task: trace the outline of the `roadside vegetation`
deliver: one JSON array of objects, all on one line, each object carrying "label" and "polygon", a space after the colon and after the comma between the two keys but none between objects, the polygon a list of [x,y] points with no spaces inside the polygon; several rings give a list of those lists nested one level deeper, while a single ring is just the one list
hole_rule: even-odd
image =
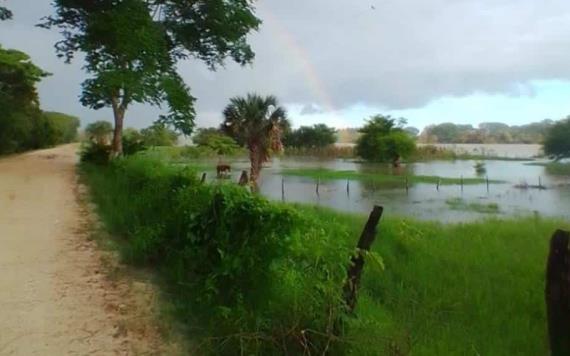
[{"label": "roadside vegetation", "polygon": [[162,277],[164,287],[176,307],[173,313],[192,330],[188,335],[203,352],[215,354],[279,354],[322,353],[367,355],[386,354],[522,354],[543,354],[547,351],[543,292],[543,276],[549,237],[555,229],[567,226],[564,222],[534,217],[448,225],[395,218],[382,220],[373,253],[377,257],[368,259],[355,315],[346,315],[340,297],[349,259],[365,221],[365,216],[339,213],[317,207],[274,203],[233,184],[200,184],[194,171],[164,163],[140,154],[101,166],[83,164],[82,171],[91,188],[92,197],[107,228],[116,237],[121,254],[127,262],[156,269]]},{"label": "roadside vegetation", "polygon": [[54,112],[43,112],[40,108],[39,98],[36,89],[36,85],[49,74],[32,63],[28,55],[20,51],[5,49],[0,46],[0,108],[3,112],[0,116],[0,155],[54,146],[60,144],[76,141],[79,124],[79,118]]},{"label": "roadside vegetation", "polygon": [[454,198],[446,200],[446,204],[448,205],[450,209],[454,210],[467,211],[471,211],[479,213],[491,214],[495,214],[500,213],[500,208],[498,204],[494,203],[487,203],[471,202],[467,202],[462,198]]}]

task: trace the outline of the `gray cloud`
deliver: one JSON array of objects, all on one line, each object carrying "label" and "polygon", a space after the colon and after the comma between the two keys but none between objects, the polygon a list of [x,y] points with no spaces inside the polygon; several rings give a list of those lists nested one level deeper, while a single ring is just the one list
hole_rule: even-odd
[{"label": "gray cloud", "polygon": [[303,106],[303,107],[300,112],[300,115],[306,115],[319,114],[324,112],[320,107],[314,104],[310,104]]},{"label": "gray cloud", "polygon": [[[243,68],[231,63],[216,72],[211,72],[202,64],[194,61],[181,63],[180,69],[197,99],[198,120],[207,124],[214,123],[230,97],[251,91],[277,95],[283,103],[300,105],[309,108],[315,105],[325,110],[344,109],[357,104],[395,109],[421,107],[433,99],[451,95],[460,96],[478,92],[528,95],[525,82],[541,79],[570,79],[570,48],[565,44],[570,36],[570,3],[566,0],[341,0],[259,0],[258,13],[265,22],[259,32],[251,36],[251,42],[257,54],[254,64]],[[42,104],[49,109],[73,112],[91,120],[109,116],[109,112],[94,113],[81,108],[77,101],[83,74],[80,61],[70,66],[62,64],[54,55],[52,46],[58,34],[32,27],[40,17],[51,12],[50,0],[8,0],[7,5],[15,12],[15,21],[0,23],[0,43],[7,47],[19,48],[31,53],[35,61],[55,74],[40,85]],[[157,110],[138,106],[130,115],[146,125],[156,116]]]}]

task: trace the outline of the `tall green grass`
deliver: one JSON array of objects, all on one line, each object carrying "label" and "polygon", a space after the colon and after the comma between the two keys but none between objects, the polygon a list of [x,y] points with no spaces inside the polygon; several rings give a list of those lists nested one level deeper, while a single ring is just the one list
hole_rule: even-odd
[{"label": "tall green grass", "polygon": [[549,237],[556,228],[569,227],[565,222],[534,217],[447,225],[394,218],[382,220],[373,250],[384,262],[369,259],[365,268],[355,315],[345,315],[340,298],[348,261],[367,216],[345,214],[310,206],[272,203],[241,188],[229,185],[200,185],[194,172],[166,165],[147,158],[133,157],[104,167],[84,165],[82,169],[105,225],[116,236],[125,261],[157,269],[164,280],[164,287],[177,306],[176,313],[181,321],[191,326],[202,352],[216,354],[283,355],[309,354],[394,355],[545,355],[547,348],[543,295],[544,271]]}]

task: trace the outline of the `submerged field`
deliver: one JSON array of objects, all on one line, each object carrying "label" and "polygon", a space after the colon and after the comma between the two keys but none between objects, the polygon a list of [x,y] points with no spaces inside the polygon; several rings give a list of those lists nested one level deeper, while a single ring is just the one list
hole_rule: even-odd
[{"label": "submerged field", "polygon": [[[151,160],[135,158],[104,168],[85,165],[83,171],[103,221],[116,238],[126,261],[155,268],[164,281],[164,287],[177,307],[173,314],[192,330],[187,335],[204,351],[220,354],[234,354],[239,349],[248,354],[298,354],[302,352],[365,355],[460,355],[532,355],[545,354],[547,349],[543,291],[545,263],[549,238],[556,228],[570,227],[564,221],[535,216],[454,224],[425,222],[393,216],[382,219],[373,251],[378,258],[368,259],[363,276],[361,292],[355,315],[344,317],[339,298],[348,261],[366,219],[366,214],[346,214],[315,206],[269,202],[229,183],[200,185],[196,178],[198,172],[189,172]],[[340,332],[335,320],[343,320]]]}]

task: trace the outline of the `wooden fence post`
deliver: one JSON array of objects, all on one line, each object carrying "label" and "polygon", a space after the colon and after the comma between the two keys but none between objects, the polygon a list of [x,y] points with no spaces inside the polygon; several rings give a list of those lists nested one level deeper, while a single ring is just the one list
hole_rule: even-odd
[{"label": "wooden fence post", "polygon": [[570,232],[558,230],[553,234],[550,243],[550,251],[547,262],[545,295],[547,314],[549,339],[551,354],[553,356],[570,355],[570,253],[569,248],[570,236]]},{"label": "wooden fence post", "polygon": [[320,178],[317,179],[316,190],[316,195],[319,196],[320,196],[319,191],[320,182]]},{"label": "wooden fence post", "polygon": [[440,183],[441,183],[441,179],[439,178],[438,178],[436,186],[436,190],[439,191]]},{"label": "wooden fence post", "polygon": [[409,191],[409,179],[407,175],[405,178],[405,186],[406,192],[408,195]]},{"label": "wooden fence post", "polygon": [[202,184],[205,183],[206,179],[206,173],[204,172],[201,177],[201,180],[200,181]]},{"label": "wooden fence post", "polygon": [[462,193],[464,189],[464,182],[463,175],[461,175],[460,182],[461,188]]},{"label": "wooden fence post", "polygon": [[490,177],[486,176],[486,183],[487,189],[487,193],[489,193],[490,189],[489,182],[489,178]]},{"label": "wooden fence post", "polygon": [[238,185],[239,184],[240,186],[244,186],[248,184],[249,182],[249,180],[248,175],[246,170],[243,170],[239,179]]},{"label": "wooden fence post", "polygon": [[364,266],[364,251],[369,251],[376,237],[376,229],[383,212],[383,207],[375,205],[364,228],[358,242],[356,254],[351,258],[351,262],[347,272],[347,278],[343,290],[344,300],[349,312],[353,312],[356,305],[358,288],[362,271]]},{"label": "wooden fence post", "polygon": [[284,178],[282,177],[281,187],[282,199],[283,203],[285,200],[285,193]]},{"label": "wooden fence post", "polygon": [[346,188],[347,196],[351,195],[350,194],[350,182],[347,178],[347,183]]}]

